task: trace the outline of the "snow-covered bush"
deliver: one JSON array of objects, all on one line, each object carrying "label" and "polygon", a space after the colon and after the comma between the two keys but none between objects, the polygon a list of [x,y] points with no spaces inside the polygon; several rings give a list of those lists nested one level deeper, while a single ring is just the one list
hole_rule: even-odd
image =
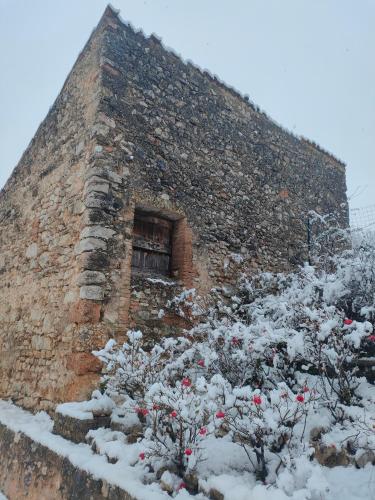
[{"label": "snow-covered bush", "polygon": [[202,439],[207,435],[207,427],[205,427],[209,422],[209,412],[204,400],[205,390],[199,389],[199,384],[193,386],[192,381],[185,377],[174,385],[163,383],[153,384],[146,396],[146,407],[152,408],[150,416],[150,425],[145,434],[146,456],[156,471],[167,464],[181,476],[183,476],[186,470],[194,470],[199,462],[203,459],[201,447]]},{"label": "snow-covered bush", "polygon": [[[303,372],[318,375],[320,380],[320,390],[325,397],[327,405],[339,419],[341,411],[336,412],[337,405],[356,402],[356,388],[358,384],[358,360],[375,339],[373,332],[375,295],[375,246],[367,245],[344,251],[340,256],[329,259],[334,267],[332,272],[306,265],[297,272],[288,275],[263,273],[253,279],[243,278],[236,295],[229,300],[220,298],[210,318],[209,334],[213,343],[219,338],[221,343],[232,344],[232,349],[228,348],[218,354],[214,370],[222,370],[230,377],[241,378],[260,387],[270,387],[270,381],[284,381],[292,390],[296,383],[296,374]],[[228,324],[230,333],[223,342],[220,330],[225,331]]]},{"label": "snow-covered bush", "polygon": [[195,306],[191,291],[169,305],[187,314],[179,305],[189,296],[190,311],[199,311],[199,322],[181,337],[163,339],[149,351],[142,349],[142,333],[129,331],[128,340],[122,347],[110,341],[104,349],[96,353],[106,366],[105,382],[107,394],[115,399],[124,412],[134,412],[143,426],[142,451],[138,459],[156,473],[167,468],[182,479],[188,473],[197,471],[199,463],[210,462],[209,443],[215,442],[230,443],[244,452],[243,470],[252,471],[262,481],[275,482],[282,472],[295,470],[298,456],[309,457],[312,452],[310,435],[318,429],[319,440],[328,446],[343,447],[356,458],[365,450],[375,449],[373,434],[375,399],[373,388],[359,373],[358,361],[375,342],[373,331],[375,304],[375,251],[372,245],[362,245],[353,249],[345,248],[339,256],[329,254],[324,257],[329,264],[315,267],[308,265],[291,274],[261,273],[252,277],[243,276],[230,298],[226,290],[212,290],[211,305],[202,315],[201,306]]},{"label": "snow-covered bush", "polygon": [[328,271],[334,270],[334,261],[337,255],[345,249],[351,248],[352,244],[352,239],[350,230],[342,226],[341,217],[337,217],[337,213],[329,213],[322,215],[314,211],[310,211],[308,215],[308,236],[309,242],[308,246],[309,258],[309,263],[313,265],[318,265]]},{"label": "snow-covered bush", "polygon": [[[185,351],[186,347],[190,345],[190,341],[182,337],[176,339],[172,338],[165,339],[161,344],[156,344],[151,351],[145,351],[142,346],[143,334],[139,331],[130,331],[128,334],[128,342],[124,343],[121,349],[118,349],[114,340],[110,340],[107,344],[104,349],[94,353],[106,364],[106,375],[103,380],[107,392],[111,395],[121,393],[126,394],[135,401],[143,402],[148,388],[159,380],[161,370],[167,366],[169,370],[170,363]],[[183,373],[183,366],[180,366],[180,372]],[[175,365],[177,374],[179,370],[177,365]]]},{"label": "snow-covered bush", "polygon": [[[239,368],[245,354],[236,337],[232,337],[226,347],[222,342],[212,343],[199,332],[199,339],[165,339],[156,349],[147,354],[140,346],[141,332],[129,332],[129,341],[118,350],[112,341],[101,351],[96,354],[106,363],[109,370],[107,392],[114,397],[124,392],[127,397],[123,406],[124,411],[133,411],[145,425],[144,448],[140,458],[150,464],[155,471],[167,466],[183,477],[186,472],[195,470],[200,461],[207,460],[203,443],[208,436],[225,437],[230,439],[244,449],[252,470],[264,481],[269,470],[266,463],[280,461],[280,452],[291,445],[292,438],[299,439],[303,436],[306,425],[301,422],[307,418],[308,410],[316,398],[316,391],[303,384],[294,394],[284,382],[279,382],[276,388],[264,386],[262,391],[246,384],[246,371]],[[224,353],[235,360],[237,369],[230,371],[229,377],[225,378],[225,365],[220,365]],[[152,370],[148,367],[155,362]],[[294,428],[300,423],[298,431]],[[146,368],[142,372],[140,366]]]},{"label": "snow-covered bush", "polygon": [[[280,460],[278,466],[283,463],[282,454],[290,446],[295,448],[296,444],[294,437],[302,440],[306,425],[296,425],[306,422],[311,403],[315,401],[315,391],[311,390],[305,385],[297,395],[293,393],[281,383],[278,389],[267,391],[264,395],[256,390],[251,396],[250,388],[233,389],[233,395],[235,399],[228,409],[225,419],[233,434],[234,440],[242,446],[258,477],[265,481],[270,470],[269,463],[275,462],[276,457]],[[256,455],[256,464],[251,457],[251,451]]]}]

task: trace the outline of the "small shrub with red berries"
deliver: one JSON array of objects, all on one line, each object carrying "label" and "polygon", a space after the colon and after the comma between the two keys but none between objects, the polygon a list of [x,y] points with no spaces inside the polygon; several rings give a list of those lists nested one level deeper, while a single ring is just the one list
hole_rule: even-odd
[{"label": "small shrub with red berries", "polygon": [[212,292],[211,304],[203,316],[202,309],[193,303],[194,294],[189,290],[189,304],[180,309],[183,298],[172,303],[187,315],[186,307],[199,312],[200,322],[182,337],[163,339],[149,351],[143,349],[143,338],[141,332],[129,332],[127,342],[119,347],[111,340],[104,349],[96,353],[106,366],[105,382],[107,394],[121,404],[121,397],[126,400],[126,411],[135,413],[143,427],[142,450],[138,460],[156,474],[166,467],[185,481],[187,474],[198,471],[201,463],[215,460],[209,450],[212,443],[229,442],[243,453],[243,468],[253,473],[264,482],[274,482],[281,471],[295,467],[295,460],[300,456],[311,456],[310,436],[314,427],[319,427],[321,439],[331,444],[336,439],[335,446],[353,450],[356,457],[361,449],[375,449],[373,388],[360,371],[360,361],[374,341],[375,299],[375,252],[373,246],[363,246],[344,251],[338,256],[329,256],[329,265],[305,266],[291,274],[262,273],[251,278],[244,277],[229,298],[226,290],[217,289]]}]

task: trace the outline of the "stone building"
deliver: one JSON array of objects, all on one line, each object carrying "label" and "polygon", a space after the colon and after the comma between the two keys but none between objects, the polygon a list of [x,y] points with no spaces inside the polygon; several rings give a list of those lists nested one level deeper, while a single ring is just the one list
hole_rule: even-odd
[{"label": "stone building", "polygon": [[125,23],[108,7],[74,66],[59,95],[0,195],[0,395],[28,408],[51,409],[57,402],[84,398],[97,382],[100,366],[90,351],[103,346],[109,337],[123,335],[129,327],[144,329],[149,339],[162,334],[172,334],[184,323],[171,313],[159,314],[167,300],[184,288],[196,288],[202,295],[214,285],[233,282],[239,268],[281,270],[300,264],[307,259],[306,214],[311,208],[321,213],[336,212],[344,224],[347,220],[345,165],[312,143],[286,132],[235,91],[163,47],[155,36],[148,38]]}]

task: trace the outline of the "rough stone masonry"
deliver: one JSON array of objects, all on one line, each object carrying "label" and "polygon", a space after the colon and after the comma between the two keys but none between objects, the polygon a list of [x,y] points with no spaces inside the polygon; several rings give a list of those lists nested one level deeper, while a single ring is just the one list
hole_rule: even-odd
[{"label": "rough stone masonry", "polygon": [[203,295],[214,286],[232,283],[240,270],[287,270],[307,260],[306,213],[312,209],[323,214],[334,211],[345,225],[348,217],[344,164],[316,146],[285,131],[244,98],[218,80],[166,50],[155,36],[148,38],[123,22],[112,8],[108,7],[74,66],[54,104],[0,195],[0,398],[11,398],[23,407],[52,410],[57,402],[84,398],[97,383],[100,365],[90,352],[103,346],[110,337],[122,338],[128,328],[141,328],[150,341],[158,336],[174,334],[184,323],[171,313],[161,314],[166,302],[183,288],[195,288]]}]

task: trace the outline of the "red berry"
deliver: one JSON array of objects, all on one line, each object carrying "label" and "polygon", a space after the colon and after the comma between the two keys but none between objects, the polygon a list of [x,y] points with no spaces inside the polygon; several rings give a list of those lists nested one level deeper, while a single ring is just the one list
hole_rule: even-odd
[{"label": "red berry", "polygon": [[201,436],[205,436],[207,432],[207,429],[204,427],[203,427],[199,429],[199,433]]},{"label": "red berry", "polygon": [[259,405],[262,403],[262,400],[260,396],[258,395],[254,395],[252,399],[252,400],[254,404]]},{"label": "red berry", "polygon": [[139,455],[140,460],[144,460],[145,458],[145,453],[143,452],[142,451]]},{"label": "red berry", "polygon": [[189,378],[184,378],[182,381],[182,385],[185,387],[189,387],[191,386],[191,382]]},{"label": "red berry", "polygon": [[156,404],[153,404],[153,410],[159,410],[160,408],[160,406]]},{"label": "red berry", "polygon": [[375,335],[371,335],[367,337],[367,340],[373,342],[375,342]]},{"label": "red berry", "polygon": [[138,407],[136,407],[135,410],[137,414],[143,414],[143,409]]},{"label": "red berry", "polygon": [[304,397],[302,394],[298,394],[296,397],[296,400],[301,403],[303,403],[305,398]]},{"label": "red berry", "polygon": [[136,413],[141,415],[146,416],[149,412],[147,408],[142,408],[136,407],[135,409]]},{"label": "red berry", "polygon": [[239,343],[239,339],[237,337],[233,337],[231,341],[232,344],[234,345],[238,345]]},{"label": "red berry", "polygon": [[222,411],[218,411],[216,414],[216,418],[219,418],[220,419],[225,417],[225,413]]},{"label": "red berry", "polygon": [[206,366],[205,365],[205,363],[204,359],[199,359],[201,360],[198,360],[197,364],[202,367]]},{"label": "red berry", "polygon": [[193,449],[187,448],[184,453],[186,453],[184,454],[188,456],[192,455],[192,450]]},{"label": "red berry", "polygon": [[305,393],[309,392],[309,388],[306,386],[303,387],[303,392]]},{"label": "red berry", "polygon": [[173,418],[177,417],[177,413],[174,409],[170,414],[171,417]]},{"label": "red berry", "polygon": [[186,489],[186,483],[183,482],[182,481],[178,487],[178,490],[185,489]]},{"label": "red berry", "polygon": [[353,322],[353,320],[347,318],[344,320],[344,324],[347,325],[351,325]]}]

